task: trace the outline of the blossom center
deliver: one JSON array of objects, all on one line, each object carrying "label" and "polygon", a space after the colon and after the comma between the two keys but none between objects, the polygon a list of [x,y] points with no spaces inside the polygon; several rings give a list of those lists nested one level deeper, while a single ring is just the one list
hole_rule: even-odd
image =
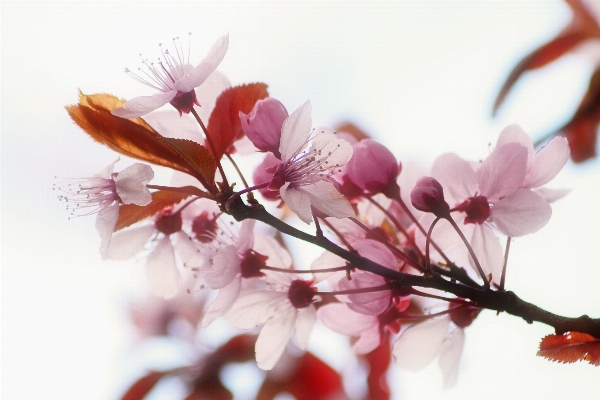
[{"label": "blossom center", "polygon": [[252,250],[248,250],[245,254],[240,266],[241,270],[241,276],[244,278],[249,278],[265,276],[265,274],[261,272],[261,268],[266,267],[266,261],[269,257],[259,254]]},{"label": "blossom center", "polygon": [[[112,179],[96,177],[94,178],[85,179],[73,184],[69,183],[67,185],[56,188],[64,193],[58,196],[59,200],[67,203],[67,210],[71,210],[71,215],[86,215],[93,214],[116,201],[121,201],[116,191],[116,182]],[[82,210],[88,209],[93,208],[89,211],[83,212]],[[81,210],[81,214],[76,212],[75,210]]]},{"label": "blossom center", "polygon": [[215,237],[218,228],[216,218],[210,217],[208,211],[204,211],[193,219],[191,228],[197,240],[203,243],[207,243],[212,242]]},{"label": "blossom center", "polygon": [[170,103],[174,108],[178,110],[181,117],[182,113],[189,114],[192,109],[194,105],[200,106],[196,96],[195,90],[191,90],[190,92],[182,92],[178,91],[174,98]]},{"label": "blossom center", "polygon": [[291,284],[289,288],[288,294],[288,298],[291,303],[295,308],[299,309],[308,307],[312,302],[313,298],[316,293],[316,289],[312,287],[312,281],[294,280]]},{"label": "blossom center", "polygon": [[461,211],[466,213],[465,224],[471,223],[476,224],[482,224],[489,218],[491,213],[489,203],[485,196],[475,196],[467,199],[462,203],[456,206],[452,211]]},{"label": "blossom center", "polygon": [[155,222],[155,226],[158,231],[163,233],[167,236],[180,231],[182,227],[182,217],[180,212],[172,213],[169,209],[159,215]]}]

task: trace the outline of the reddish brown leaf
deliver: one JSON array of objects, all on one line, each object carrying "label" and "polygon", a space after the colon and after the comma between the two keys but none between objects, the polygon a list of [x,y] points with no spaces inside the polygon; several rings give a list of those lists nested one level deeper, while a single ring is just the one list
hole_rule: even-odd
[{"label": "reddish brown leaf", "polygon": [[153,371],[136,381],[128,390],[121,399],[124,400],[141,400],[145,398],[158,382],[161,379],[165,376],[168,372]]},{"label": "reddish brown leaf", "polygon": [[584,360],[595,366],[600,366],[600,340],[588,334],[576,332],[569,332],[561,335],[549,335],[543,338],[540,344],[540,349],[537,353],[538,356],[544,357],[550,360],[565,363],[571,363]]},{"label": "reddish brown leaf", "polygon": [[248,113],[252,110],[256,102],[268,96],[267,85],[262,83],[254,83],[233,87],[228,89],[221,94],[217,100],[215,107],[209,119],[207,130],[210,137],[215,147],[216,154],[215,159],[220,160],[223,155],[232,144],[236,140],[243,136],[243,132],[239,116],[239,112]]},{"label": "reddish brown leaf", "polygon": [[152,202],[146,206],[139,206],[134,204],[122,205],[119,208],[119,213],[117,222],[115,227],[115,231],[120,230],[146,218],[161,212],[164,208],[175,205],[191,195],[190,194],[170,191],[159,191],[152,193]]},{"label": "reddish brown leaf", "polygon": [[209,149],[193,141],[184,139],[168,138],[161,139],[166,143],[182,157],[193,170],[199,174],[208,182],[213,182],[216,170],[216,164]]},{"label": "reddish brown leaf", "polygon": [[189,395],[185,397],[185,400],[229,400],[233,399],[233,394],[219,381],[218,376],[213,379],[209,381],[198,384],[194,389]]},{"label": "reddish brown leaf", "polygon": [[298,359],[295,371],[284,379],[277,379],[272,376],[267,376],[257,396],[257,400],[270,400],[281,393],[288,393],[294,396],[298,400],[314,400],[335,398],[343,393],[342,382],[339,374],[321,360],[308,352]]},{"label": "reddish brown leaf", "polygon": [[520,61],[513,69],[504,83],[495,101],[493,109],[494,116],[504,101],[509,92],[516,82],[524,72],[541,67],[555,60],[584,41],[589,38],[586,33],[578,32],[565,32],[546,44],[535,50]]},{"label": "reddish brown leaf", "polygon": [[196,164],[192,164],[182,155],[178,153],[178,149],[166,143],[163,137],[155,131],[140,118],[131,120],[125,119],[113,115],[109,112],[123,102],[112,95],[100,94],[88,96],[80,94],[80,104],[68,106],[66,108],[72,119],[87,133],[95,140],[122,154],[158,165],[174,169],[195,176],[206,188],[212,188],[212,184],[210,186],[203,175],[212,175],[206,170],[208,163],[204,163],[201,174]]},{"label": "reddish brown leaf", "polygon": [[391,362],[391,350],[389,338],[389,335],[386,331],[379,347],[364,356],[368,363],[370,368],[367,380],[368,388],[369,392],[367,398],[375,400],[388,400],[390,397],[390,391],[386,381],[386,374]]}]

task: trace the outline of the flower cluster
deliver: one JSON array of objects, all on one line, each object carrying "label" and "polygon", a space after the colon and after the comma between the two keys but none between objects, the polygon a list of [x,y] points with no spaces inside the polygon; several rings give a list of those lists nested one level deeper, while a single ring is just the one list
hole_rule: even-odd
[{"label": "flower cluster", "polygon": [[[318,319],[329,329],[356,339],[352,347],[361,356],[388,344],[398,367],[419,369],[438,356],[447,387],[455,383],[466,329],[485,305],[477,302],[480,293],[503,293],[506,258],[499,236],[511,238],[534,233],[549,222],[552,203],[567,192],[544,188],[570,158],[566,140],[557,137],[536,153],[527,134],[515,124],[502,131],[493,151],[480,163],[467,161],[452,153],[440,155],[427,175],[407,184],[415,172],[400,163],[383,143],[330,129],[313,127],[311,102],[307,101],[290,114],[281,102],[268,96],[265,84],[221,85],[218,91],[205,91],[201,85],[215,70],[227,51],[228,36],[220,38],[202,62],[192,69],[179,46],[176,57],[166,51],[158,67],[145,61],[153,85],[160,93],[123,102],[107,95],[82,96],[79,104],[67,107],[73,119],[92,137],[124,155],[175,170],[172,183],[147,185],[153,174],[149,165],[137,163],[116,174],[109,168],[61,198],[71,203],[95,206],[103,258],[127,259],[143,252],[150,290],[159,297],[181,299],[182,294],[215,291],[216,296],[194,320],[206,328],[219,318],[240,329],[261,329],[254,348],[258,367],[269,370],[275,367],[293,336],[298,347],[306,350],[312,329]],[[277,231],[311,243],[325,250],[308,267],[297,267]],[[174,135],[173,118],[160,111],[138,118],[169,102],[181,114],[193,114],[198,126],[193,140]],[[254,152],[266,152],[263,162],[253,167],[244,165],[244,155],[233,151],[233,143],[245,137],[254,145]],[[295,217],[307,224],[316,223],[314,236],[287,223]],[[195,111],[200,97],[211,106],[201,115]],[[232,165],[237,174],[225,173],[224,162]]]}]

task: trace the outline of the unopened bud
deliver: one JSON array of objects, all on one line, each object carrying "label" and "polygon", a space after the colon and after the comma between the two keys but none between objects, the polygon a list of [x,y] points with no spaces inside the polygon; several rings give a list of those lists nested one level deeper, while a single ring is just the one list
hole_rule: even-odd
[{"label": "unopened bud", "polygon": [[270,151],[280,158],[279,148],[283,123],[288,116],[288,112],[281,102],[272,98],[266,98],[257,102],[250,114],[239,113],[240,118],[243,131],[253,144],[261,151]]},{"label": "unopened bud", "polygon": [[411,193],[411,203],[418,210],[432,213],[438,217],[445,218],[449,216],[450,208],[444,198],[443,189],[440,183],[435,179],[431,177],[420,177],[417,182]]}]

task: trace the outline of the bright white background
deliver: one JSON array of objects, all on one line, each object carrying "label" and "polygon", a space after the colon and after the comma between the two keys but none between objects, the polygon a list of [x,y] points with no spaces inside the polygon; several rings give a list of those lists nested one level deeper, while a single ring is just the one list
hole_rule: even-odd
[{"label": "bright white background", "polygon": [[[139,53],[155,58],[159,43],[192,30],[192,61],[197,62],[218,36],[230,32],[230,47],[221,68],[234,84],[257,81],[269,83],[271,94],[292,109],[311,98],[315,125],[332,125],[350,118],[392,149],[403,162],[414,160],[427,164],[443,152],[454,151],[466,158],[484,158],[502,127],[516,121],[535,137],[566,120],[584,89],[592,67],[574,56],[523,80],[494,121],[489,117],[493,97],[510,69],[525,53],[551,37],[569,19],[569,10],[562,2],[445,2],[347,3],[109,3],[1,3],[1,302],[1,397],[8,399],[52,398],[71,399],[115,399],[132,377],[122,376],[132,340],[123,311],[131,292],[145,288],[140,264],[127,266],[100,261],[93,217],[67,221],[67,214],[51,189],[54,177],[80,177],[93,175],[116,157],[112,152],[94,143],[70,121],[63,106],[77,101],[77,87],[86,93],[107,92],[127,98],[150,93],[122,73],[124,67],[137,68]],[[436,364],[417,374],[391,370],[396,398],[491,399],[518,398],[594,398],[598,391],[599,370],[587,364],[559,365],[534,356],[539,342],[552,329],[538,324],[530,325],[513,317],[485,311],[469,330],[458,384],[451,390],[441,391],[441,378]],[[571,195],[555,204],[553,220],[540,233],[514,241],[506,285],[525,299],[557,313],[600,317],[598,236],[600,164],[594,161],[580,166],[568,165],[552,186],[573,188]],[[332,338],[312,337],[312,349],[337,348]],[[328,353],[323,356],[339,365],[345,355]]]}]

